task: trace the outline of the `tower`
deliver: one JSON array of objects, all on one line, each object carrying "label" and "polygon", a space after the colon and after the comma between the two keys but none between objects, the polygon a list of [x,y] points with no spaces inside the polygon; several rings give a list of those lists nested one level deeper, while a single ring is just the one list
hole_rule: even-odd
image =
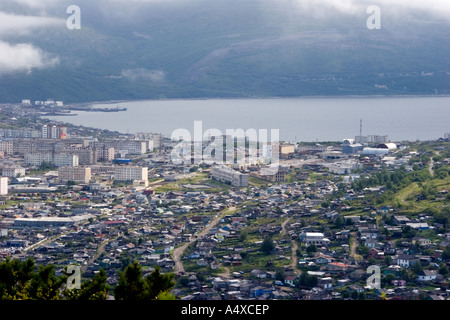
[{"label": "tower", "polygon": [[360,139],[362,139],[362,119],[360,119]]}]

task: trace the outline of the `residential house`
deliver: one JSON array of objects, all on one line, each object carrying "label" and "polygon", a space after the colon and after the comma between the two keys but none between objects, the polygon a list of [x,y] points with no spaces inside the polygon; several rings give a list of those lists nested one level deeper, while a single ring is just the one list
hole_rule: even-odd
[{"label": "residential house", "polygon": [[371,248],[373,249],[370,249],[368,254],[368,258],[372,258],[379,259],[384,258],[384,252],[382,250],[375,248]]},{"label": "residential house", "polygon": [[252,270],[250,274],[253,276],[258,278],[263,279],[267,277],[267,272],[257,269],[253,269],[255,270]]},{"label": "residential house", "polygon": [[405,216],[401,215],[395,216],[397,215],[393,215],[392,218],[392,222],[397,225],[409,223],[410,221],[410,219]]},{"label": "residential house", "polygon": [[274,288],[272,287],[261,286],[257,286],[255,287],[250,289],[250,297],[253,298],[260,297],[266,294],[271,294],[274,290]]},{"label": "residential house", "polygon": [[331,289],[332,287],[332,283],[333,279],[330,277],[325,277],[323,278],[319,278],[318,285],[318,287],[320,287],[324,289]]},{"label": "residential house", "polygon": [[414,236],[416,237],[413,237],[412,242],[414,244],[419,243],[419,245],[428,246],[432,244],[432,243],[430,239],[418,236]]},{"label": "residential house", "polygon": [[286,299],[290,299],[291,297],[292,296],[288,293],[281,290],[277,290],[272,292],[272,298],[274,299],[281,300]]},{"label": "residential house", "polygon": [[419,262],[419,260],[416,256],[412,255],[410,255],[400,254],[397,258],[397,265],[404,268],[408,268]]},{"label": "residential house", "polygon": [[325,266],[320,269],[328,270],[330,272],[345,272],[354,270],[355,266],[354,266],[340,262],[333,262],[329,263]]},{"label": "residential house", "polygon": [[317,253],[314,259],[314,262],[317,264],[324,264],[332,262],[336,261],[335,260],[334,258],[328,255],[326,255],[321,252],[320,252],[318,253]]},{"label": "residential house", "polygon": [[297,277],[298,276],[292,275],[288,275],[290,276],[286,276],[284,283],[289,286],[293,287],[295,286],[294,282]]},{"label": "residential house", "polygon": [[432,281],[436,280],[437,275],[437,271],[435,270],[422,270],[417,276],[417,281]]},{"label": "residential house", "polygon": [[374,248],[376,248],[378,245],[378,241],[375,239],[366,239],[364,243],[364,245],[371,249]]}]

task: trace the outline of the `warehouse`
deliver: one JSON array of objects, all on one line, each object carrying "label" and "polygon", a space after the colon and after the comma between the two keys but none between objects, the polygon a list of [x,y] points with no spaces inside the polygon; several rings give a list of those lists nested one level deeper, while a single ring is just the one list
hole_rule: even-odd
[{"label": "warehouse", "polygon": [[27,218],[16,218],[14,221],[14,228],[45,228],[56,227],[54,228],[61,227],[70,227],[78,224],[84,221],[94,217],[94,216],[90,214],[81,215],[70,217],[49,217]]}]

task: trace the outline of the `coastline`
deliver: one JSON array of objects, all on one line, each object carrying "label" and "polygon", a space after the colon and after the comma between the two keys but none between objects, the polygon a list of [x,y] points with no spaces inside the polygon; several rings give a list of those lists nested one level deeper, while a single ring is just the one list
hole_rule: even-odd
[{"label": "coastline", "polygon": [[[388,135],[392,141],[425,141],[437,139],[448,131],[448,125],[445,121],[449,111],[447,107],[450,96],[426,96],[422,95],[410,96],[371,96],[307,97],[292,98],[286,97],[280,98],[274,97],[270,98],[178,99],[137,100],[119,103],[128,107],[125,113],[118,115],[108,115],[100,110],[96,112],[79,112],[79,118],[47,117],[52,120],[66,122],[78,125],[126,133],[133,132],[143,132],[150,127],[152,131],[169,135],[177,128],[190,128],[196,120],[203,119],[210,128],[278,128],[283,130],[283,141],[333,141],[342,136],[353,136],[359,132],[360,119],[364,119],[364,127],[368,134]],[[112,100],[99,105],[85,103],[81,105],[95,105],[94,108],[108,108],[108,104],[118,104],[119,100]],[[279,114],[269,117],[265,116],[275,110],[289,112],[290,117],[286,118]],[[217,118],[216,102],[221,108],[221,118]],[[424,106],[433,105],[426,115],[423,114]],[[347,116],[337,122],[335,121],[343,111]],[[236,112],[240,112],[240,117],[235,118]],[[356,128],[354,132],[348,130],[348,128]],[[170,110],[177,110],[176,115]],[[311,125],[315,122],[321,126]],[[401,118],[401,122],[395,121]]]},{"label": "coastline", "polygon": [[278,96],[265,97],[210,97],[182,98],[184,97],[176,98],[143,99],[127,100],[110,100],[104,101],[82,102],[69,104],[69,106],[87,108],[97,105],[104,105],[135,102],[154,101],[176,101],[185,100],[189,101],[226,100],[273,100],[280,99],[284,100],[301,99],[347,99],[381,98],[379,99],[388,98],[449,98],[450,95],[341,95],[337,96],[319,95],[310,95],[306,96],[297,96],[287,97],[283,96],[277,97]]}]

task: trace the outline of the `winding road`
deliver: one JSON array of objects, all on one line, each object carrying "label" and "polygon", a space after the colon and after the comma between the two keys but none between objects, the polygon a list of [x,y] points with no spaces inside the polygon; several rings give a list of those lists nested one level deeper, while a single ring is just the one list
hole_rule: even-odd
[{"label": "winding road", "polygon": [[175,263],[175,268],[174,273],[179,274],[184,273],[185,271],[181,258],[184,252],[189,245],[208,234],[210,230],[216,226],[222,218],[223,216],[235,211],[236,211],[236,207],[231,207],[226,209],[220,214],[213,219],[204,229],[197,234],[197,238],[191,238],[189,242],[184,243],[182,246],[175,248],[172,252],[172,256]]}]

